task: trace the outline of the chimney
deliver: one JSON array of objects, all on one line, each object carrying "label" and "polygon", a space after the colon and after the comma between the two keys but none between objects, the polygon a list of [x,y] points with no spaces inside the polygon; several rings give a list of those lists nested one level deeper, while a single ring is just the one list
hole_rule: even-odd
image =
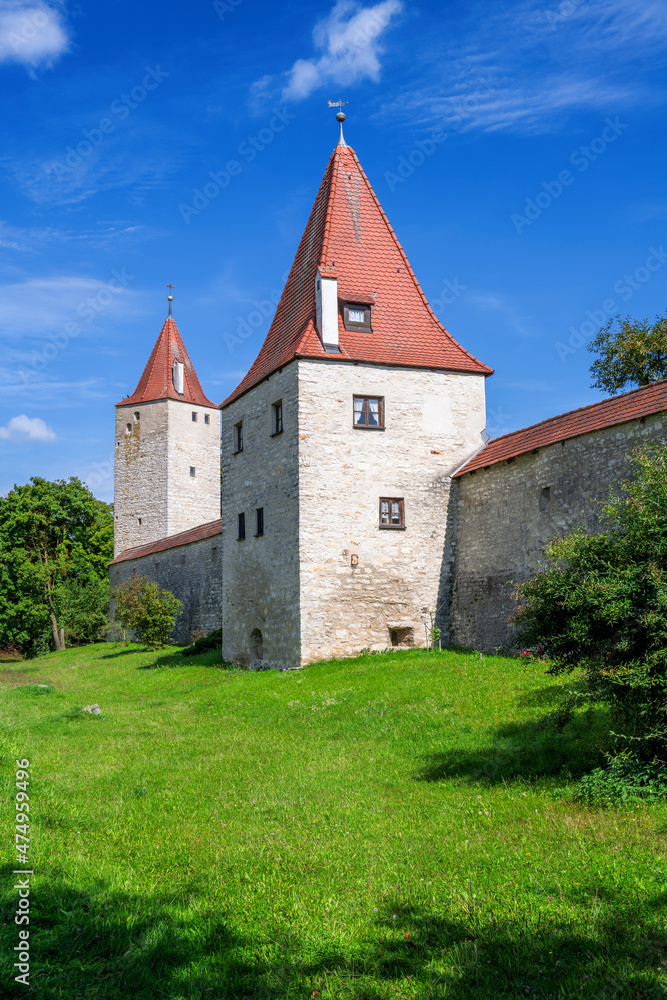
[{"label": "chimney", "polygon": [[183,395],[184,391],[184,384],[183,371],[184,367],[182,362],[177,359],[175,359],[173,363],[173,382],[175,390],[178,394]]},{"label": "chimney", "polygon": [[337,274],[333,267],[320,265],[316,275],[316,321],[318,333],[326,351],[339,354]]}]

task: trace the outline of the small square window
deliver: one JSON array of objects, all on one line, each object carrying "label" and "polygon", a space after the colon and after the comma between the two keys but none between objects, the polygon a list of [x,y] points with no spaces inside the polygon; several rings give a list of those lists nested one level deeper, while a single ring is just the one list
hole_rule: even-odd
[{"label": "small square window", "polygon": [[196,473],[195,467],[190,467],[190,477],[195,477],[195,471]]},{"label": "small square window", "polygon": [[264,533],[264,507],[255,510],[256,516],[256,525],[255,536],[262,536]]},{"label": "small square window", "polygon": [[380,528],[399,529],[405,527],[404,516],[404,500],[401,498],[380,498],[379,507],[379,524]]},{"label": "small square window", "polygon": [[384,426],[384,402],[382,397],[353,397],[353,423],[355,427],[382,429]]},{"label": "small square window", "polygon": [[244,540],[246,536],[245,527],[245,513],[238,513],[238,534],[237,536],[238,540]]},{"label": "small square window", "polygon": [[283,414],[282,399],[272,405],[272,435],[280,434],[283,430]]},{"label": "small square window", "polygon": [[371,332],[371,306],[347,303],[344,307],[344,321],[345,329],[350,331]]},{"label": "small square window", "polygon": [[197,422],[197,412],[193,411],[192,412],[192,420],[193,422]]},{"label": "small square window", "polygon": [[205,424],[210,424],[210,416],[209,414],[205,414],[204,416],[204,420]]},{"label": "small square window", "polygon": [[243,451],[243,425],[241,421],[234,426],[234,452],[237,453]]}]

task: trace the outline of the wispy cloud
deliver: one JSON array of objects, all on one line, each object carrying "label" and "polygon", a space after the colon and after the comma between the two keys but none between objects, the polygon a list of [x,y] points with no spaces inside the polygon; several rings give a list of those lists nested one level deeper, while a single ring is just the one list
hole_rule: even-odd
[{"label": "wispy cloud", "polygon": [[36,253],[55,246],[60,246],[73,242],[87,244],[96,249],[103,249],[114,243],[119,243],[127,240],[146,239],[157,234],[149,232],[145,226],[134,225],[124,221],[100,223],[97,229],[89,230],[65,230],[52,227],[17,227],[0,220],[0,249],[8,249],[19,252]]},{"label": "wispy cloud", "polygon": [[[367,78],[377,83],[381,73],[380,58],[384,51],[380,39],[403,8],[402,0],[386,0],[371,6],[364,6],[356,0],[337,0],[330,13],[316,24],[313,30],[314,56],[298,59],[286,73],[287,80],[282,91],[282,100],[302,101],[316,90],[328,84],[349,86]],[[254,106],[273,90],[275,83],[273,76],[264,76],[252,85],[250,99]]]},{"label": "wispy cloud", "polygon": [[96,279],[74,276],[51,278],[36,278],[0,286],[0,328],[5,337],[19,338],[24,337],[40,338],[59,330],[68,323],[86,320],[102,310],[94,304],[103,296],[105,313],[116,315],[127,313],[131,297],[135,294],[118,282],[113,284]]},{"label": "wispy cloud", "polygon": [[0,426],[0,440],[6,440],[18,442],[51,442],[57,439],[55,432],[40,418],[31,418],[23,413],[10,419],[6,426]]},{"label": "wispy cloud", "polygon": [[32,159],[3,157],[3,167],[25,195],[36,204],[71,205],[82,203],[100,192],[121,188],[130,188],[136,196],[133,203],[139,203],[147,191],[166,189],[168,177],[180,166],[181,155],[173,150],[149,149],[149,143],[155,143],[155,128],[150,139],[140,132],[123,136],[122,141],[109,141],[103,150],[95,149],[86,159],[82,158],[65,177],[58,168],[66,150],[58,151],[54,157]]},{"label": "wispy cloud", "polygon": [[108,384],[97,378],[86,378],[70,381],[45,378],[38,382],[15,381],[15,372],[0,368],[0,385],[3,397],[25,398],[26,403],[31,403],[37,395],[41,403],[50,403],[52,408],[69,408],[90,400],[109,399]]},{"label": "wispy cloud", "polygon": [[25,65],[30,70],[51,67],[70,47],[70,40],[61,10],[56,9],[54,5],[43,2],[31,2],[24,0],[0,0],[0,62],[13,62]]},{"label": "wispy cloud", "polygon": [[667,29],[667,8],[660,1],[638,7],[633,0],[583,0],[549,5],[533,0],[517,4],[499,7],[490,13],[488,5],[475,4],[450,43],[425,50],[421,56],[421,78],[427,81],[420,89],[408,89],[383,107],[381,114],[414,127],[446,126],[448,119],[458,115],[458,130],[506,130],[530,132],[548,131],[559,128],[571,112],[585,110],[615,111],[644,102],[665,102],[667,91],[643,76],[651,55],[663,58]]}]

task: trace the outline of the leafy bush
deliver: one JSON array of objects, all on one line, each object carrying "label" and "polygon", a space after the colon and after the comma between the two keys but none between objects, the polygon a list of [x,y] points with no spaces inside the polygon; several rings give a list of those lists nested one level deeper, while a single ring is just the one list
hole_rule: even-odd
[{"label": "leafy bush", "polygon": [[148,649],[157,649],[171,642],[169,638],[183,603],[170,592],[164,590],[155,582],[139,574],[132,576],[114,589],[112,596],[115,601],[115,619],[125,628],[131,630]]},{"label": "leafy bush", "polygon": [[222,629],[219,629],[199,638],[191,645],[180,650],[181,654],[187,656],[197,655],[209,650],[221,648],[222,642]]},{"label": "leafy bush", "polygon": [[647,800],[657,800],[667,797],[667,769],[662,765],[638,761],[633,755],[626,753],[609,758],[608,767],[597,768],[580,779],[577,786],[576,797],[585,804],[602,805],[621,803],[633,804]]},{"label": "leafy bush", "polygon": [[588,789],[603,783],[611,790],[615,782],[631,780],[648,788],[646,775],[655,775],[667,765],[667,445],[646,447],[631,457],[637,477],[624,484],[625,495],[611,498],[603,506],[603,532],[592,536],[579,529],[552,542],[546,550],[550,566],[517,589],[524,604],[516,616],[519,629],[517,638],[524,646],[547,649],[550,663],[546,673],[559,674],[581,669],[584,677],[583,689],[571,693],[561,708],[561,723],[566,722],[580,706],[603,702],[610,710],[608,769],[589,777]]}]

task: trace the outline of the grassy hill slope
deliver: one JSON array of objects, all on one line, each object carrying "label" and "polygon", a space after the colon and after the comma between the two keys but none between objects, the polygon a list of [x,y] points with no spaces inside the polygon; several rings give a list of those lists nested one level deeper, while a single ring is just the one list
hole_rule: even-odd
[{"label": "grassy hill slope", "polygon": [[[538,664],[455,652],[404,651],[317,664],[292,673],[253,673],[219,669],[216,652],[188,659],[109,643],[0,666],[0,732],[5,803],[1,929],[5,955],[17,944],[12,868],[15,757],[30,759],[31,861],[36,873],[31,893],[31,983],[41,998],[263,998],[267,1000],[520,997],[664,998],[667,988],[665,805],[595,811],[572,803],[567,783],[597,752],[600,719],[584,718],[558,738],[535,725],[559,699],[562,682],[549,678]],[[4,969],[0,992],[28,995]],[[94,701],[102,707],[98,718],[78,711]]]}]

